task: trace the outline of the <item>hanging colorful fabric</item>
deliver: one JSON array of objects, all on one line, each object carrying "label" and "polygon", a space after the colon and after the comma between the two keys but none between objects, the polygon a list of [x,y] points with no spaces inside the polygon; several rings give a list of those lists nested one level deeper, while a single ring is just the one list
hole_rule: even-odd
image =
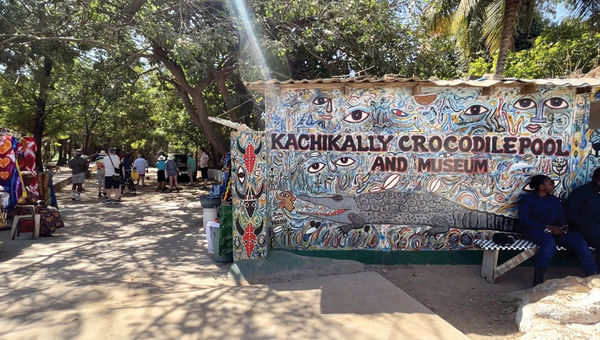
[{"label": "hanging colorful fabric", "polygon": [[34,174],[34,178],[33,182],[30,187],[31,192],[37,197],[39,197],[39,192],[37,178],[37,173],[35,151],[36,153],[37,146],[33,137],[24,137],[19,140],[16,151],[17,160],[19,165],[19,171],[29,171]]},{"label": "hanging colorful fabric", "polygon": [[10,212],[12,209],[23,195],[24,190],[18,168],[18,164],[15,153],[15,150],[18,144],[18,140],[10,135],[6,134],[4,135],[0,135],[0,159],[3,166],[0,169],[0,183],[10,195],[10,205],[8,209]]}]

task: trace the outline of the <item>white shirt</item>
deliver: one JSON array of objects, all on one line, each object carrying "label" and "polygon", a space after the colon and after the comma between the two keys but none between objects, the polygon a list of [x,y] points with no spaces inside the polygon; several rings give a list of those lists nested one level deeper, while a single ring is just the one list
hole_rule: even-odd
[{"label": "white shirt", "polygon": [[147,161],[143,158],[140,157],[135,160],[133,164],[137,172],[141,174],[145,174],[145,171],[148,166],[148,165]]},{"label": "white shirt", "polygon": [[[115,154],[110,154],[106,156],[105,156],[102,161],[105,167],[105,177],[109,177],[118,174],[115,172],[115,168],[119,169],[120,163],[121,163],[119,157]],[[120,172],[119,175],[121,175]],[[111,162],[112,159],[112,164]]]},{"label": "white shirt", "polygon": [[200,157],[199,167],[201,168],[205,168],[208,167],[208,163],[209,157],[206,153],[202,153]]}]

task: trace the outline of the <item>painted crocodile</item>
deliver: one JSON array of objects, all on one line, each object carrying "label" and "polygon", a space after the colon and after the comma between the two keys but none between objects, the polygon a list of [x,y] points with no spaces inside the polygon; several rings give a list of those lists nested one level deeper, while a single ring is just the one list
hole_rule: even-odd
[{"label": "painted crocodile", "polygon": [[305,215],[318,216],[326,220],[341,223],[340,230],[346,233],[353,229],[360,229],[369,225],[378,224],[409,225],[429,226],[433,228],[429,232],[445,232],[451,228],[484,230],[485,229],[501,231],[515,231],[518,224],[516,219],[500,215],[470,209],[440,196],[425,192],[411,192],[383,191],[374,193],[367,193],[354,196],[346,196],[338,195],[327,197],[320,197],[298,196],[298,199],[318,205],[320,209],[326,208],[328,210],[315,212],[297,211],[297,213]]}]

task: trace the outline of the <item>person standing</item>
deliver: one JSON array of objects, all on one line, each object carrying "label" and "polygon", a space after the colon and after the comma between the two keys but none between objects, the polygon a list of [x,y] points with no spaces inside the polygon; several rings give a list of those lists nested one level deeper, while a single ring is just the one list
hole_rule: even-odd
[{"label": "person standing", "polygon": [[600,168],[596,168],[593,174],[591,182],[576,188],[570,195],[567,201],[567,207],[568,219],[574,230],[580,232],[589,245],[596,249],[596,259],[598,264],[600,264]]},{"label": "person standing", "polygon": [[190,153],[188,154],[187,165],[187,172],[189,179],[191,185],[191,182],[196,181],[195,177],[196,169],[196,161],[192,153]]},{"label": "person standing", "polygon": [[207,153],[201,147],[200,151],[201,153],[199,161],[199,165],[203,181],[203,185],[205,188],[209,186],[207,182],[208,178],[208,167],[209,157]]},{"label": "person standing", "polygon": [[155,190],[159,191],[164,192],[166,188],[166,177],[165,172],[166,162],[166,158],[162,155],[161,154],[158,158],[157,165],[157,189]]},{"label": "person standing", "polygon": [[521,198],[518,204],[518,211],[519,221],[524,230],[523,237],[539,246],[534,271],[534,286],[543,282],[545,273],[556,250],[557,244],[574,251],[586,275],[595,275],[598,269],[588,245],[580,233],[569,230],[566,217],[561,202],[553,193],[555,186],[551,178],[544,175],[536,175],[531,178],[530,185],[534,190]]},{"label": "person standing", "polygon": [[144,187],[145,179],[145,175],[148,168],[148,164],[146,160],[141,153],[137,155],[137,159],[135,160],[133,165],[137,173],[138,173],[137,184],[139,187],[140,178],[142,182],[142,187]]},{"label": "person standing", "polygon": [[104,163],[102,162],[103,158],[107,155],[106,154],[103,149],[98,155],[95,160],[96,168],[96,176],[98,188],[98,198],[103,198],[101,197],[106,196],[105,185],[105,176]]},{"label": "person standing", "polygon": [[171,192],[175,189],[176,190],[178,190],[177,176],[180,174],[173,154],[170,154],[167,159],[167,161],[165,165],[165,170],[167,175],[169,179],[169,183]]},{"label": "person standing", "polygon": [[84,181],[86,172],[88,168],[87,160],[83,158],[81,150],[76,150],[74,156],[68,163],[69,168],[72,170],[72,186],[71,199],[81,201],[80,194],[83,190],[82,186]]},{"label": "person standing", "polygon": [[[115,203],[121,203],[121,193],[120,186],[121,178],[124,174],[121,166],[121,162],[118,155],[116,153],[116,148],[113,147],[109,149],[109,154],[103,158],[103,162],[105,169],[105,187],[108,191],[107,192],[107,197],[105,201],[106,204]],[[111,199],[112,196],[115,199]]]}]

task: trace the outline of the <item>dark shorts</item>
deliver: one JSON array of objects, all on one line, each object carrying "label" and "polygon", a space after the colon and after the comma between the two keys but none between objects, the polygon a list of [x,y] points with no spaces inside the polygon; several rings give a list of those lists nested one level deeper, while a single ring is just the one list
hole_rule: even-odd
[{"label": "dark shorts", "polygon": [[206,168],[200,168],[201,173],[202,177],[202,179],[208,179],[208,167],[204,167]]},{"label": "dark shorts", "polygon": [[115,189],[119,188],[120,184],[120,181],[114,181],[112,177],[113,176],[106,176],[105,179],[105,189]]},{"label": "dark shorts", "polygon": [[165,171],[166,170],[158,170],[157,173],[157,181],[160,182],[166,182]]}]

